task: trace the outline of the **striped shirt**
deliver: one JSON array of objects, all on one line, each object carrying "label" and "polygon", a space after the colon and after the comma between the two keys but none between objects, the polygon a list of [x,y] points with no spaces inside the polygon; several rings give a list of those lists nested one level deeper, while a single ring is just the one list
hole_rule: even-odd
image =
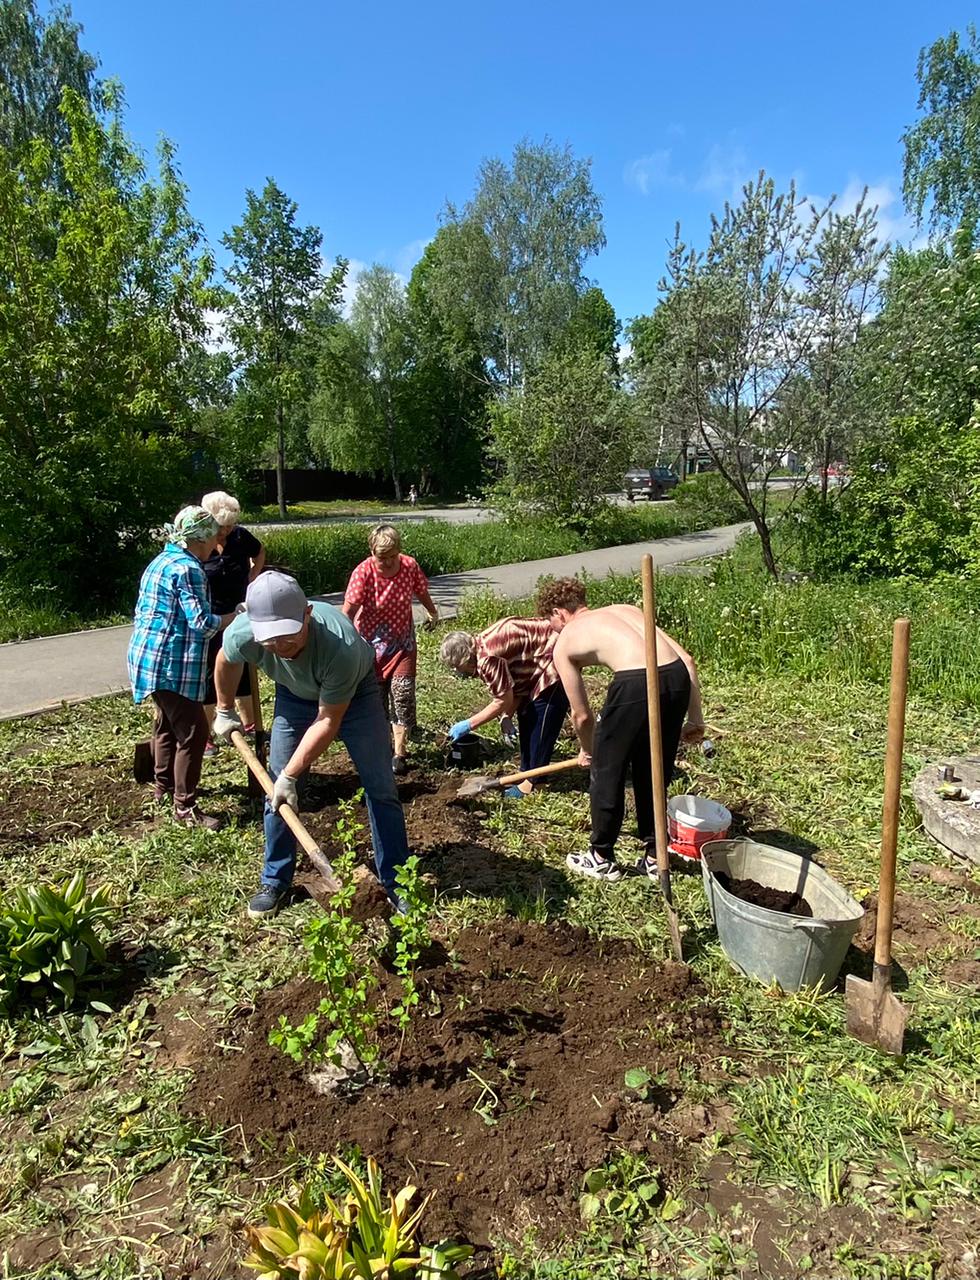
[{"label": "striped shirt", "polygon": [[494,698],[502,698],[512,691],[519,705],[529,699],[535,698],[560,680],[553,662],[553,652],[557,636],[546,619],[513,617],[502,619],[475,637],[477,672]]},{"label": "striped shirt", "polygon": [[135,702],[140,703],[157,690],[173,691],[193,701],[203,702],[206,688],[208,639],[220,630],[220,617],[212,613],[206,577],[201,563],[185,550],[169,542],[143,573],[134,619],[134,629],[127,653],[128,672]]}]

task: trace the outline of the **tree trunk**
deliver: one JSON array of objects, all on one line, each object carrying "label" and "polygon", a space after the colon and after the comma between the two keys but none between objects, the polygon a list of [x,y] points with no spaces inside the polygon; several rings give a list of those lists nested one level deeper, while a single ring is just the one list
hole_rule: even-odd
[{"label": "tree trunk", "polygon": [[763,559],[766,568],[774,580],[778,580],[779,572],[775,559],[772,544],[771,534],[768,524],[764,518],[753,509],[750,514],[759,536]]},{"label": "tree trunk", "polygon": [[829,436],[824,435],[822,464],[820,479],[820,495],[822,504],[826,504],[828,496],[828,470],[830,463],[830,456],[831,442]]},{"label": "tree trunk", "polygon": [[276,470],[277,498],[280,518],[287,519],[287,510],[285,488],[285,474],[284,417],[282,403],[277,401],[276,413],[277,427]]}]

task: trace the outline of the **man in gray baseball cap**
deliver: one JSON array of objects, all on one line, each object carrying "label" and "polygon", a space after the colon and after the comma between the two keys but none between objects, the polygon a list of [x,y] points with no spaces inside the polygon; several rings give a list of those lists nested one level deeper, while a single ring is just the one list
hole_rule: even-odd
[{"label": "man in gray baseball cap", "polygon": [[213,733],[227,739],[241,724],[233,702],[244,662],[254,663],[275,681],[276,690],[270,747],[270,771],[276,786],[265,807],[265,857],[260,888],[249,902],[248,915],[256,919],[276,913],[287,897],[295,869],[296,839],[277,812],[284,801],[298,810],[297,782],[337,737],[345,743],[364,787],[378,875],[393,902],[395,898],[395,872],[409,855],[403,811],[392,772],[389,729],[375,672],[374,652],[346,616],[329,604],[309,601],[295,577],[269,569],[253,580],[246,593],[245,610],[226,629],[215,669],[217,704]]}]

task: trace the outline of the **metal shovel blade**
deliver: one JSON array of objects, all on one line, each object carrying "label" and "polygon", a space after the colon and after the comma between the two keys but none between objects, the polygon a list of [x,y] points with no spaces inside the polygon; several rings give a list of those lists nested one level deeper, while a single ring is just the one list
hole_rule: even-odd
[{"label": "metal shovel blade", "polygon": [[499,779],[486,775],[479,775],[466,779],[458,789],[456,794],[458,798],[474,797],[494,789],[499,788],[501,784]]},{"label": "metal shovel blade", "polygon": [[849,974],[846,980],[845,993],[848,1034],[865,1043],[879,1048],[883,1051],[898,1056],[902,1054],[907,1010],[891,991],[888,978],[870,981]]}]

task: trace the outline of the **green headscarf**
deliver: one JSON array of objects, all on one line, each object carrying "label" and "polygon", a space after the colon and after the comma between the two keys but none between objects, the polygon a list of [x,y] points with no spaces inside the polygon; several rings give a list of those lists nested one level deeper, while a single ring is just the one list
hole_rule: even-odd
[{"label": "green headscarf", "polygon": [[163,530],[166,541],[186,549],[187,542],[204,542],[217,534],[219,526],[213,516],[201,506],[187,506],[177,513],[172,523],[165,524]]}]

